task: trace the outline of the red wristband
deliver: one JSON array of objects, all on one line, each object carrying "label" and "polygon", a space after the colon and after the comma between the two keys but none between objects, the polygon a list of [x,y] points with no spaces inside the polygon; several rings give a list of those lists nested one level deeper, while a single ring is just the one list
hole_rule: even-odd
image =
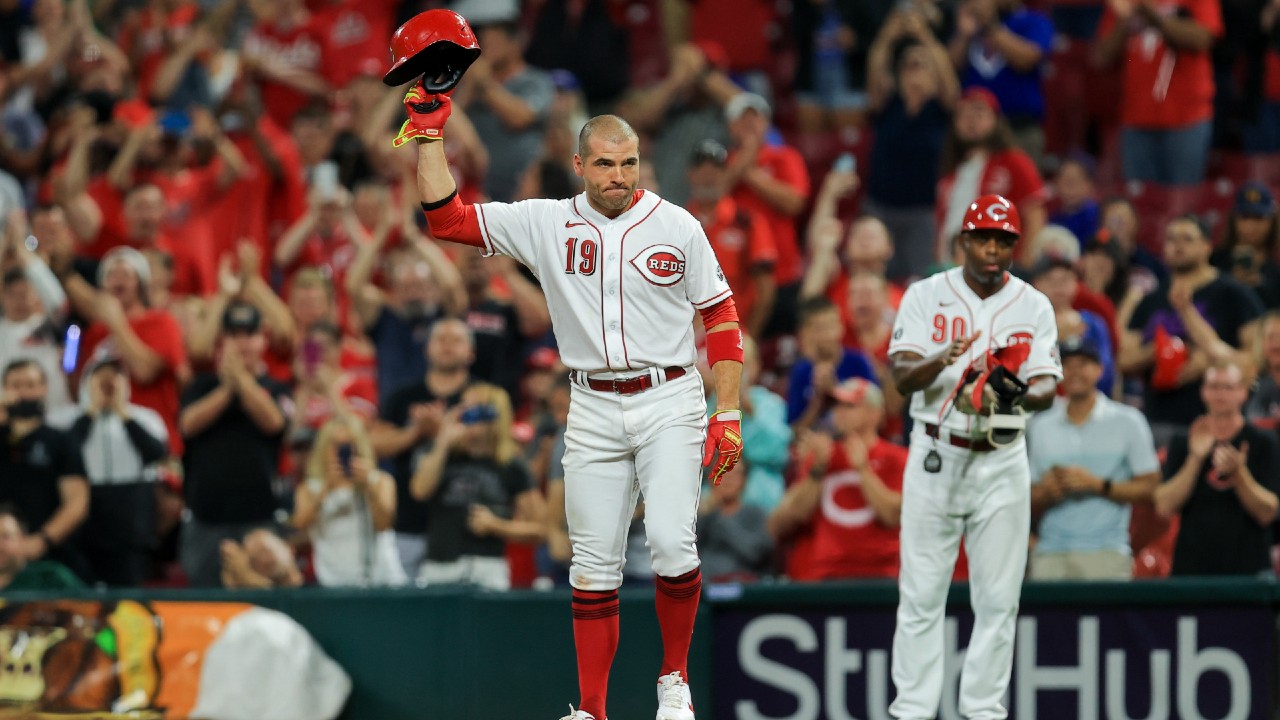
[{"label": "red wristband", "polygon": [[724,359],[742,363],[744,358],[741,329],[735,328],[708,333],[706,337],[706,347],[709,364],[713,366]]}]

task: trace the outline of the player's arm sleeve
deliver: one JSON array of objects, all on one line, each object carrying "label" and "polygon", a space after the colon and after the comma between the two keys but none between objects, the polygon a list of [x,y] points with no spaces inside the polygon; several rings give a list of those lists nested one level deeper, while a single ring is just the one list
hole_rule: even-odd
[{"label": "player's arm sleeve", "polygon": [[700,224],[694,223],[688,247],[685,272],[685,295],[695,308],[700,310],[719,303],[732,295],[731,291],[716,257]]},{"label": "player's arm sleeve", "polygon": [[932,324],[926,317],[923,294],[920,290],[920,283],[909,285],[903,296],[895,320],[888,352],[889,356],[899,352],[911,352],[923,356],[931,355],[933,343],[929,336]]},{"label": "player's arm sleeve", "polygon": [[1062,377],[1061,363],[1058,352],[1058,339],[1056,318],[1048,300],[1042,296],[1034,297],[1037,308],[1031,349],[1019,375],[1025,382],[1040,376],[1050,376],[1060,381]]},{"label": "player's arm sleeve", "polygon": [[436,238],[481,248],[485,256],[500,254],[509,256],[533,268],[531,254],[534,221],[532,217],[536,202],[463,204],[456,192],[440,203],[423,206],[430,231]]}]

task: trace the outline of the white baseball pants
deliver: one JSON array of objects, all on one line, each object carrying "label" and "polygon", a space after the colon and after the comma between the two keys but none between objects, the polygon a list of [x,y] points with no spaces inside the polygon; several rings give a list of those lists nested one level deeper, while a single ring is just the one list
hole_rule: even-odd
[{"label": "white baseball pants", "polygon": [[[925,720],[937,717],[943,688],[944,628],[945,604],[961,538],[965,540],[970,576],[970,594],[975,623],[961,672],[958,711],[967,720],[999,720],[1008,716],[1002,702],[1010,680],[1016,619],[1027,557],[1030,522],[1029,467],[1024,443],[984,453],[971,452],[927,437],[919,427],[911,442],[904,482],[900,540],[901,546],[900,595],[892,654],[892,675],[897,692],[889,713],[900,720]],[[942,460],[941,471],[932,474],[923,469],[925,457],[935,447]]]},{"label": "white baseball pants", "polygon": [[621,586],[627,532],[639,493],[645,500],[645,528],[655,574],[672,578],[699,567],[695,532],[702,477],[701,459],[707,424],[706,401],[700,374],[692,370],[681,377],[633,395],[596,391],[574,383],[565,438],[564,465],[567,525],[573,552],[570,574],[571,585],[581,590],[606,591]]}]

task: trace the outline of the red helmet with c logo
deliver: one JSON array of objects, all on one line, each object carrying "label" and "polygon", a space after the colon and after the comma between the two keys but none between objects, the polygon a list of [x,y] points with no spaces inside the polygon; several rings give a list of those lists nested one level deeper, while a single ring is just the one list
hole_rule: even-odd
[{"label": "red helmet with c logo", "polygon": [[1021,236],[1021,221],[1016,206],[1002,195],[990,194],[979,197],[971,203],[963,218],[960,232],[967,232],[977,230],[1000,230],[1016,236]]},{"label": "red helmet with c logo", "polygon": [[392,65],[384,77],[384,83],[393,87],[405,84],[422,74],[424,87],[430,95],[449,92],[455,87],[470,64],[479,56],[481,51],[473,31],[465,19],[456,12],[446,9],[432,9],[416,15],[397,29],[390,42]]}]

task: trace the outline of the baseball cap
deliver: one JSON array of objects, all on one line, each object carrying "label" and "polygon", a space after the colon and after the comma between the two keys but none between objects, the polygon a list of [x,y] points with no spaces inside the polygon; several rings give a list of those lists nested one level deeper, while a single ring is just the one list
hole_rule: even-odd
[{"label": "baseball cap", "polygon": [[144,288],[150,284],[151,278],[150,266],[146,257],[139,251],[129,246],[120,245],[113,248],[104,255],[98,267],[98,285],[103,286],[108,268],[117,262],[122,262],[131,268],[137,277],[140,285]]},{"label": "baseball cap", "polygon": [[709,162],[722,167],[726,164],[728,152],[724,145],[714,139],[708,139],[700,142],[696,145],[690,159],[690,166],[696,166],[705,162]]},{"label": "baseball cap", "polygon": [[741,92],[734,96],[725,106],[725,119],[730,122],[735,121],[749,110],[754,110],[767,118],[771,118],[771,107],[765,98],[755,93]]},{"label": "baseball cap", "polygon": [[977,102],[985,105],[993,112],[997,114],[1001,113],[1001,105],[996,95],[986,88],[978,86],[973,86],[966,89],[963,93],[960,99],[961,102]]},{"label": "baseball cap", "polygon": [[224,331],[231,332],[238,332],[253,333],[257,332],[261,324],[261,316],[257,308],[250,304],[241,302],[230,304],[223,315],[222,324]]},{"label": "baseball cap", "polygon": [[1266,184],[1256,181],[1246,181],[1239,189],[1235,198],[1234,212],[1238,215],[1250,217],[1263,217],[1273,215],[1276,211],[1274,198]]},{"label": "baseball cap", "polygon": [[1096,343],[1083,336],[1079,336],[1066,339],[1059,343],[1059,354],[1062,359],[1073,356],[1080,356],[1088,358],[1096,362],[1101,362],[1101,353]]},{"label": "baseball cap", "polygon": [[868,403],[879,407],[883,406],[883,394],[877,385],[863,378],[855,377],[845,379],[830,391],[830,396],[838,402],[853,405]]}]

